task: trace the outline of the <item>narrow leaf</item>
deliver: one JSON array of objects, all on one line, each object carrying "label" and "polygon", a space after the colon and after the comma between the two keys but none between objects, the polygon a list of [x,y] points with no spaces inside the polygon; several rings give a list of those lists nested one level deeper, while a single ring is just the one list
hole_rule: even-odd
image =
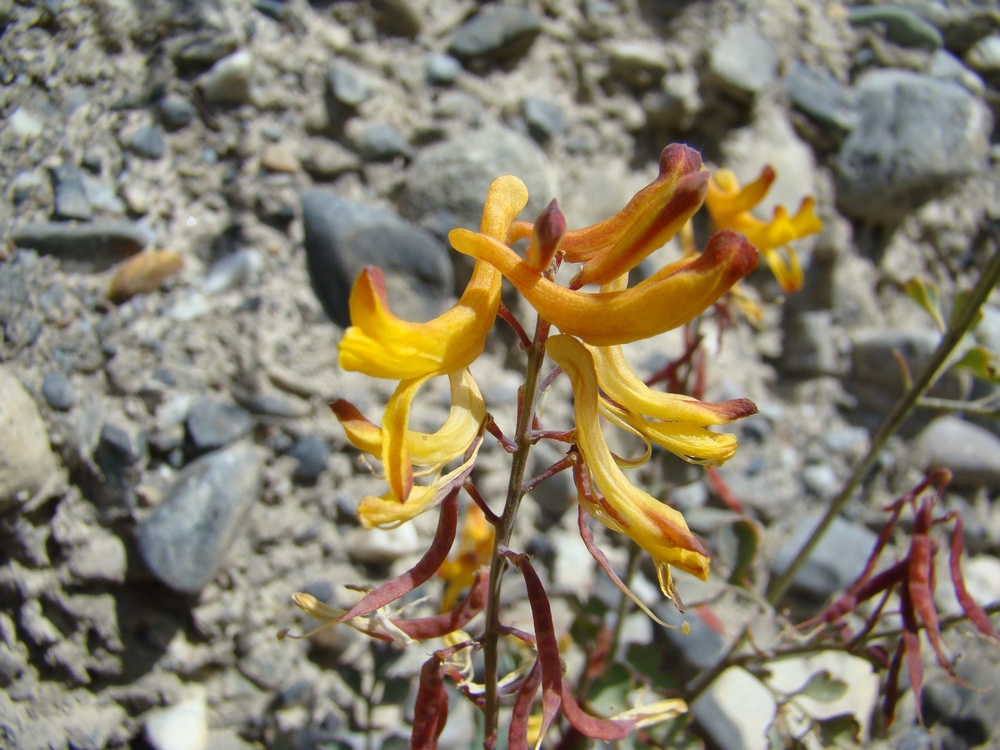
[{"label": "narrow leaf", "polygon": [[529,720],[537,692],[541,682],[541,672],[540,663],[536,661],[528,675],[522,682],[517,692],[508,733],[508,750],[528,750],[528,740]]},{"label": "narrow leaf", "polygon": [[444,684],[443,663],[435,654],[425,662],[421,670],[419,685],[414,710],[413,726],[411,736],[411,747],[415,750],[436,750],[439,737],[444,728],[448,713],[448,696]]},{"label": "narrow leaf", "polygon": [[583,734],[593,739],[609,741],[615,741],[622,740],[630,734],[636,725],[636,720],[622,720],[604,719],[593,716],[583,710],[576,702],[569,688],[563,683],[562,690],[562,710],[563,714],[573,727]]},{"label": "narrow leaf", "polygon": [[562,687],[561,660],[549,602],[544,586],[533,568],[527,555],[514,553],[506,549],[503,553],[520,571],[525,581],[537,642],[538,663],[541,669],[542,699],[543,716],[536,747],[540,744],[560,707]]},{"label": "narrow leaf", "polygon": [[489,575],[487,568],[482,568],[475,573],[474,581],[464,600],[450,611],[436,615],[411,619],[394,619],[391,624],[414,640],[424,640],[443,636],[462,628],[485,608]]},{"label": "narrow leaf", "polygon": [[951,539],[949,562],[950,573],[956,596],[963,610],[968,618],[981,633],[996,640],[1000,640],[1000,636],[981,607],[976,603],[967,590],[961,568],[961,559],[963,552],[963,545],[964,531],[962,518],[960,514],[954,512],[955,526]]}]

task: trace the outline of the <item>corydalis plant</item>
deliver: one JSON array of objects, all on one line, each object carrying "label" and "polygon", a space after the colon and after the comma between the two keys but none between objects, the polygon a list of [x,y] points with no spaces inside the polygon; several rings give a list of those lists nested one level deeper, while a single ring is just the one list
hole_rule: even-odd
[{"label": "corydalis plant", "polygon": [[[358,516],[365,527],[392,527],[439,506],[438,530],[427,552],[410,571],[369,591],[350,610],[336,610],[301,594],[294,601],[326,627],[347,622],[378,638],[404,642],[447,635],[447,646],[435,651],[421,672],[412,738],[415,747],[434,747],[447,718],[446,678],[484,711],[484,745],[496,744],[501,697],[514,696],[507,741],[511,748],[527,747],[530,725],[538,743],[560,712],[576,731],[596,739],[618,740],[640,726],[677,715],[686,709],[682,701],[661,701],[600,719],[583,710],[564,676],[546,590],[527,555],[508,549],[522,496],[558,472],[571,469],[579,493],[581,538],[596,560],[626,594],[649,614],[649,609],[626,586],[595,542],[587,516],[630,538],[653,559],[662,593],[680,606],[672,578],[672,568],[705,579],[710,571],[709,550],[690,530],[681,514],[631,482],[624,470],[648,461],[654,444],[690,462],[714,467],[729,459],[737,449],[735,436],[711,430],[757,412],[747,398],[714,403],[649,388],[628,364],[621,346],[682,326],[707,310],[757,265],[758,251],[744,235],[725,227],[710,237],[703,251],[666,265],[631,287],[628,273],[685,227],[709,194],[710,179],[696,150],[672,144],[660,156],[658,177],[613,217],[584,229],[569,230],[555,200],[534,223],[515,220],[529,200],[525,186],[517,177],[501,177],[492,184],[486,199],[479,233],[459,228],[448,234],[453,249],[476,260],[469,284],[453,308],[425,324],[401,320],[391,312],[381,271],[369,266],[357,279],[349,301],[352,325],[343,333],[339,356],[340,367],[399,382],[377,425],[344,399],[331,405],[351,444],[378,461],[387,492],[361,499]],[[509,323],[519,335],[527,362],[514,435],[507,437],[493,420],[468,366],[480,356],[497,316]],[[495,513],[470,478],[487,432],[512,456],[509,486],[501,514]],[[451,388],[451,408],[445,424],[433,434],[409,429],[410,407],[428,378],[447,375]],[[389,616],[385,608],[438,573],[449,581],[441,614],[410,620]],[[546,431],[535,408],[538,395],[564,372],[573,388],[575,425],[570,430]],[[510,566],[522,573],[532,614],[533,634],[509,626],[500,607],[501,573]],[[563,457],[537,477],[524,479],[529,451],[539,440],[558,440],[568,447]],[[647,448],[638,459],[626,460],[611,453],[602,431],[602,420],[639,438]],[[500,300],[504,277],[538,313],[532,335]],[[485,534],[479,521],[466,520],[458,557],[447,559],[458,532],[459,496],[464,490],[493,531]],[[508,675],[499,674],[500,641],[533,655]],[[564,263],[581,264],[568,287],[555,282],[555,271]],[[469,656],[483,651],[482,684],[474,682]],[[478,636],[463,630],[483,612]],[[521,239],[529,240],[523,257],[511,247]],[[543,378],[546,356],[556,364]],[[469,586],[464,599],[458,601],[460,586]]]}]

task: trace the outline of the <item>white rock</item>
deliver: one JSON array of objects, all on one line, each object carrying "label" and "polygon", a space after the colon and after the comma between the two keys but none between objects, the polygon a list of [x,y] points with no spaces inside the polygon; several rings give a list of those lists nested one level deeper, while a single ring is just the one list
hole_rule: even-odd
[{"label": "white rock", "polygon": [[730,667],[722,673],[702,695],[691,705],[691,710],[699,724],[711,737],[715,745],[723,750],[746,750],[767,748],[766,732],[776,716],[777,706],[774,696],[768,688],[747,671],[739,667]]},{"label": "white rock", "polygon": [[35,402],[12,372],[0,366],[0,510],[29,500],[46,486],[55,472],[55,464],[46,429]]},{"label": "white rock", "polygon": [[206,750],[208,737],[207,711],[204,690],[199,687],[193,691],[190,697],[173,706],[154,713],[147,721],[145,727],[145,739],[157,750]]}]

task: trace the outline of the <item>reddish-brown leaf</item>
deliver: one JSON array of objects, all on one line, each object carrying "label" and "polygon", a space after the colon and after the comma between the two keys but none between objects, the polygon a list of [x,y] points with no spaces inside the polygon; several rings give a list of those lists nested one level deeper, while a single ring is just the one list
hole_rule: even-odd
[{"label": "reddish-brown leaf", "polygon": [[380,585],[367,594],[332,624],[343,622],[352,618],[369,614],[383,607],[409,593],[432,577],[447,557],[453,544],[457,529],[458,509],[458,493],[461,487],[455,487],[450,491],[442,502],[437,530],[430,547],[422,558],[408,571]]},{"label": "reddish-brown leaf", "polygon": [[528,738],[529,720],[537,692],[541,682],[541,673],[540,664],[537,660],[526,677],[522,682],[517,692],[508,733],[508,750],[528,750]]},{"label": "reddish-brown leaf", "polygon": [[436,750],[438,739],[446,724],[448,712],[448,696],[444,684],[444,673],[442,660],[435,654],[425,662],[422,668],[415,704],[410,746],[415,750]]},{"label": "reddish-brown leaf", "polygon": [[618,720],[597,718],[584,711],[576,702],[570,689],[564,684],[562,688],[562,711],[564,716],[577,731],[591,738],[606,741],[615,741],[625,739],[632,731],[636,722],[632,720]]},{"label": "reddish-brown leaf", "polygon": [[503,553],[520,570],[525,581],[537,644],[538,661],[541,671],[542,697],[542,722],[538,737],[543,737],[559,709],[561,701],[562,671],[559,650],[548,598],[543,585],[533,568],[527,555],[514,553],[506,549]]},{"label": "reddish-brown leaf", "polygon": [[950,670],[950,664],[943,651],[943,645],[938,616],[933,600],[933,562],[934,550],[929,534],[932,523],[931,500],[926,495],[917,514],[912,534],[910,549],[908,556],[907,592],[913,611],[924,624],[930,643],[941,666]]},{"label": "reddish-brown leaf", "polygon": [[489,572],[487,568],[480,568],[475,574],[472,586],[463,601],[450,611],[432,616],[410,619],[392,619],[393,625],[410,637],[416,640],[424,640],[445,635],[463,627],[479,613],[485,606],[487,596]]},{"label": "reddish-brown leaf", "polygon": [[904,641],[900,638],[900,642],[891,660],[886,680],[885,695],[883,703],[883,718],[887,727],[891,725],[895,716],[895,711],[899,695],[899,681],[905,647]]},{"label": "reddish-brown leaf", "polygon": [[916,701],[916,711],[918,720],[923,723],[922,716],[921,701],[923,681],[923,664],[920,652],[919,626],[911,599],[908,587],[903,587],[900,592],[903,624],[903,630],[900,649],[905,655],[910,678],[911,687]]},{"label": "reddish-brown leaf", "polygon": [[963,543],[964,533],[963,522],[960,514],[953,512],[955,527],[951,538],[949,564],[950,573],[956,596],[963,610],[968,618],[981,633],[996,640],[1000,640],[1000,636],[981,607],[973,600],[966,587],[961,567],[961,559],[963,552]]}]

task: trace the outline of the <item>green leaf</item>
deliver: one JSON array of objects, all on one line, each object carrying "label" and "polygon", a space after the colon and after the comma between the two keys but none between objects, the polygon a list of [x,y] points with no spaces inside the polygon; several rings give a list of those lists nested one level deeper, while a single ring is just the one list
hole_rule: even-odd
[{"label": "green leaf", "polygon": [[634,671],[637,675],[647,678],[651,686],[659,692],[664,693],[680,689],[683,685],[685,676],[678,670],[664,669],[663,664],[662,647],[654,644],[640,644],[634,643],[629,645],[625,658],[626,662]]},{"label": "green leaf", "polygon": [[[950,316],[949,325],[954,325],[956,319],[970,301],[970,290],[964,290],[957,294]],[[973,330],[979,325],[983,318],[983,311],[978,309],[968,329]]]},{"label": "green leaf", "polygon": [[849,687],[846,683],[833,677],[825,670],[820,670],[812,675],[802,688],[798,690],[796,694],[809,697],[820,702],[827,703],[833,702],[843,697]]},{"label": "green leaf", "polygon": [[856,747],[859,740],[861,727],[856,717],[851,714],[844,714],[816,721],[818,735],[823,747]]},{"label": "green leaf", "polygon": [[944,332],[946,328],[940,307],[940,299],[937,285],[921,278],[916,277],[909,280],[905,285],[904,289],[908,296],[927,311],[934,320],[940,330]]},{"label": "green leaf", "polygon": [[1000,362],[994,353],[982,345],[970,348],[959,360],[954,363],[953,367],[969,370],[975,378],[1000,385]]}]

